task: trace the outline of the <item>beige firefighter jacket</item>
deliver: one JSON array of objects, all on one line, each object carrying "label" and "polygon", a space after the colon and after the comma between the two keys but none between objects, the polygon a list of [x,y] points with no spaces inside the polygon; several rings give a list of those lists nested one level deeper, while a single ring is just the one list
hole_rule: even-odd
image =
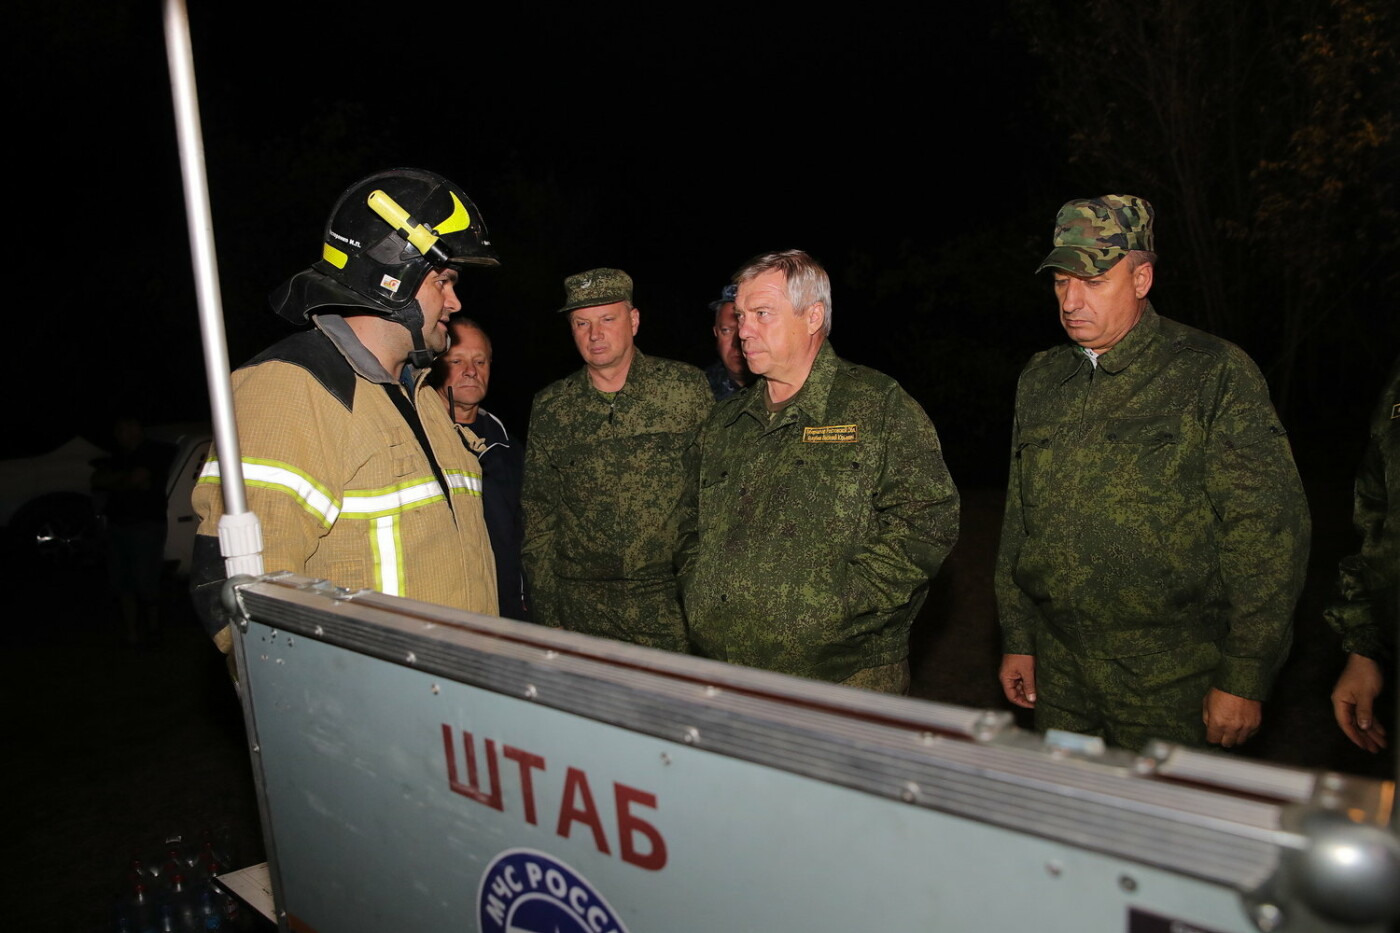
[{"label": "beige firefighter jacket", "polygon": [[[416,407],[448,488],[445,493],[413,432],[385,390],[404,393],[405,388],[387,376],[341,320],[318,316],[321,331],[304,332],[281,342],[233,374],[234,397],[249,504],[261,521],[266,571],[288,570],[352,589],[365,588],[494,616],[497,610],[494,561],[483,519],[481,468],[420,371],[415,381]],[[211,457],[197,484],[193,502],[200,519],[199,536],[217,536],[222,507],[219,461]]]}]

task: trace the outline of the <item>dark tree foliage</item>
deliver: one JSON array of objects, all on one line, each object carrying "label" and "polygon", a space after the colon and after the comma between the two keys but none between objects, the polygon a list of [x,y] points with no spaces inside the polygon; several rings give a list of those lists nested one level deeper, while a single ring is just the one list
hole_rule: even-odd
[{"label": "dark tree foliage", "polygon": [[1287,416],[1323,417],[1340,401],[1363,408],[1400,343],[1394,295],[1400,273],[1396,185],[1397,16],[1386,0],[1300,0],[1283,4],[1176,0],[1130,5],[1093,0],[1071,4],[1017,1],[1013,11],[1044,71],[1038,86],[1045,106],[1060,126],[1070,161],[1071,198],[1122,190],[1147,197],[1158,210],[1158,244],[1162,257],[1158,299],[1165,313],[1237,341],[1260,361]]}]

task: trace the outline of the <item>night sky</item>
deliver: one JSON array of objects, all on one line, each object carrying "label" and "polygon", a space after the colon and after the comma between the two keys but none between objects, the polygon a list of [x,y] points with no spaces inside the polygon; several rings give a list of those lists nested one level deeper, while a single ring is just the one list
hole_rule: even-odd
[{"label": "night sky", "polygon": [[[1086,191],[1036,90],[1041,68],[1005,0],[893,16],[870,5],[843,8],[839,16],[711,8],[536,7],[193,3],[192,28],[230,350],[235,366],[286,332],[267,307],[266,293],[317,257],[325,215],[346,185],[373,171],[402,164],[430,168],[456,180],[475,200],[502,258],[502,269],[464,276],[463,303],[495,339],[496,365],[487,405],[523,429],[532,393],[580,364],[556,314],[564,276],[596,265],[624,267],[636,280],[643,350],[704,365],[713,357],[707,303],[745,259],[761,251],[799,246],[819,257],[833,275],[834,346],[846,357],[891,372],[924,404],[952,447],[979,447],[968,463],[1002,461],[1016,371],[1031,352],[1061,338],[1046,285],[1030,274],[1047,246],[1056,209],[1066,198],[1102,194],[1117,178]],[[159,2],[27,3],[16,28],[19,87],[12,152],[39,155],[11,180],[25,255],[45,271],[39,293],[68,307],[11,303],[22,392],[34,386],[7,444],[33,450],[78,430],[97,435],[114,409],[135,407],[153,422],[207,418]],[[968,362],[965,372],[930,372],[932,351]],[[1162,276],[1159,297],[1171,297],[1170,276]]]}]

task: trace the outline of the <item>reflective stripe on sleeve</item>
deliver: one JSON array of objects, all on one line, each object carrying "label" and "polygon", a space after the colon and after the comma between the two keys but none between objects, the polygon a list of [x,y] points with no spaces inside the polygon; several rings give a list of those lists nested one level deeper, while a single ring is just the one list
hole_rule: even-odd
[{"label": "reflective stripe on sleeve", "polygon": [[445,477],[452,494],[458,494],[463,493],[478,496],[482,496],[482,478],[480,474],[459,470],[445,470]]},{"label": "reflective stripe on sleeve", "polygon": [[[328,490],[305,473],[284,462],[257,458],[242,458],[245,485],[268,489],[288,494],[323,525],[328,528],[332,526],[341,512],[340,506]],[[205,462],[198,483],[221,484],[220,464],[216,458]]]},{"label": "reflective stripe on sleeve", "polygon": [[359,519],[378,519],[437,501],[445,500],[442,489],[435,479],[409,482],[373,490],[346,490],[340,514],[346,518]]}]

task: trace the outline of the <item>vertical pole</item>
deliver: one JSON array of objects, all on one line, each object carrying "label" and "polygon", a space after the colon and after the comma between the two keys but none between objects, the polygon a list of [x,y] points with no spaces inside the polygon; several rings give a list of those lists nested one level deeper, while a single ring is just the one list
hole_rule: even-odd
[{"label": "vertical pole", "polygon": [[258,575],[263,572],[261,534],[256,516],[248,510],[242,467],[241,452],[235,423],[219,283],[187,10],[184,0],[165,0],[164,23],[187,218],[208,387],[226,511],[220,522],[219,537],[229,578],[241,574]]}]

